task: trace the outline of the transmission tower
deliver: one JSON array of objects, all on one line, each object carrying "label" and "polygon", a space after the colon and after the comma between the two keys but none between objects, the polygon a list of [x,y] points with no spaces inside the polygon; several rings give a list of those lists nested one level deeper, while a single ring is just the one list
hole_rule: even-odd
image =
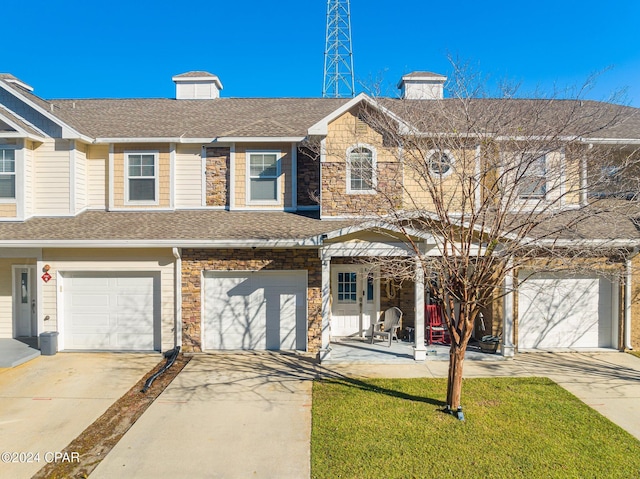
[{"label": "transmission tower", "polygon": [[353,59],[351,35],[350,6],[349,0],[327,0],[326,44],[324,55],[324,62],[323,97],[353,97],[355,93]]}]

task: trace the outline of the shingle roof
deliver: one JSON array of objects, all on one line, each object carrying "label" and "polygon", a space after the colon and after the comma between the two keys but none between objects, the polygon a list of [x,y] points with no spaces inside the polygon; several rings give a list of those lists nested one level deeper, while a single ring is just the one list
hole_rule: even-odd
[{"label": "shingle roof", "polygon": [[217,78],[217,76],[208,72],[204,71],[191,71],[176,75],[172,78],[183,78],[202,77],[206,77]]},{"label": "shingle roof", "polygon": [[446,78],[446,76],[439,74],[427,71],[415,71],[408,74],[403,75],[402,78],[416,78],[429,77]]},{"label": "shingle roof", "polygon": [[38,130],[32,125],[26,122],[20,117],[16,115],[10,110],[6,108],[2,105],[0,105],[0,114],[8,119],[24,130],[28,133],[32,135],[40,137],[44,136],[42,132]]},{"label": "shingle roof", "polygon": [[239,98],[220,98],[213,100],[132,99],[60,100],[53,100],[54,114],[83,133],[95,138],[212,138],[230,136],[263,137],[306,136],[308,128],[348,101],[343,99]]},{"label": "shingle roof", "polygon": [[[45,100],[14,83],[5,80],[16,78],[9,74],[0,74],[0,81],[80,132],[92,138],[191,138],[203,139],[228,136],[259,137],[306,136],[309,128],[347,103],[351,99],[319,98],[220,98],[211,100],[139,99],[81,99]],[[451,128],[456,121],[463,122],[467,112],[478,123],[489,129],[499,121],[520,132],[538,134],[547,126],[576,113],[582,119],[568,124],[563,133],[591,138],[640,139],[640,109],[601,102],[589,101],[535,99],[473,99],[463,103],[457,99],[431,100],[406,100],[381,98],[375,100],[423,132],[433,132],[439,128]],[[212,74],[194,70],[177,76],[186,78]],[[426,75],[442,76],[429,72],[411,72],[407,77],[418,77]]]},{"label": "shingle roof", "polygon": [[578,136],[586,138],[640,139],[640,109],[621,105],[587,100],[529,99],[480,99],[406,100],[382,98],[379,103],[422,132],[448,132],[465,133],[469,127],[476,133],[482,132],[516,136],[529,135]]},{"label": "shingle roof", "polygon": [[173,241],[177,247],[182,242],[230,241],[242,246],[242,241],[276,240],[291,241],[301,241],[351,225],[358,221],[334,221],[320,220],[311,216],[280,212],[232,212],[221,210],[193,210],[169,212],[119,212],[87,211],[75,217],[45,217],[33,218],[23,223],[0,223],[0,241],[28,241],[41,242],[64,241],[106,241],[110,242],[127,241]]}]

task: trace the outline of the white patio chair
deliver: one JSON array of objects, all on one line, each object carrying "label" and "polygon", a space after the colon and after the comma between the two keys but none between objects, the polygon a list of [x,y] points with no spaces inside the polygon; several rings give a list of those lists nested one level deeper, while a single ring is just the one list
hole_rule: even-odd
[{"label": "white patio chair", "polygon": [[388,347],[390,347],[392,339],[398,340],[397,331],[399,329],[401,320],[403,315],[402,311],[396,307],[391,307],[384,312],[384,321],[378,321],[372,325],[372,331],[370,343],[373,344],[375,337],[382,337],[388,339]]}]

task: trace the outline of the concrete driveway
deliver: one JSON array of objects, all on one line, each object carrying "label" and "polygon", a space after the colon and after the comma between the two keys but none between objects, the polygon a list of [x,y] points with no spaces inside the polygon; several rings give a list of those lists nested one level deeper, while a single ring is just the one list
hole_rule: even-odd
[{"label": "concrete driveway", "polygon": [[138,479],[163,477],[260,478],[298,479],[310,476],[311,380],[316,375],[314,363],[295,355],[272,353],[220,353],[194,356],[185,368],[133,426],[94,471],[90,478],[134,477]]},{"label": "concrete driveway", "polygon": [[[3,455],[0,465],[0,477],[29,478],[45,465],[45,461],[53,458],[52,453],[59,452],[65,447],[163,358],[158,354],[72,353],[60,353],[54,356],[41,356],[29,362],[10,369],[0,368],[0,453],[26,453],[10,457],[10,462],[6,462],[7,456]],[[35,461],[35,453],[39,453],[39,462]]]}]

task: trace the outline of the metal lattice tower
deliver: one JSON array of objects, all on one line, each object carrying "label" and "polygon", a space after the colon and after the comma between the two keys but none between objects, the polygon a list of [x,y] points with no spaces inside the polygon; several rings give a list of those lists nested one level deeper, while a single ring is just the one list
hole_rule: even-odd
[{"label": "metal lattice tower", "polygon": [[327,0],[326,46],[324,56],[324,62],[323,97],[351,97],[355,96],[354,78],[353,57],[351,35],[350,6],[349,0]]}]

